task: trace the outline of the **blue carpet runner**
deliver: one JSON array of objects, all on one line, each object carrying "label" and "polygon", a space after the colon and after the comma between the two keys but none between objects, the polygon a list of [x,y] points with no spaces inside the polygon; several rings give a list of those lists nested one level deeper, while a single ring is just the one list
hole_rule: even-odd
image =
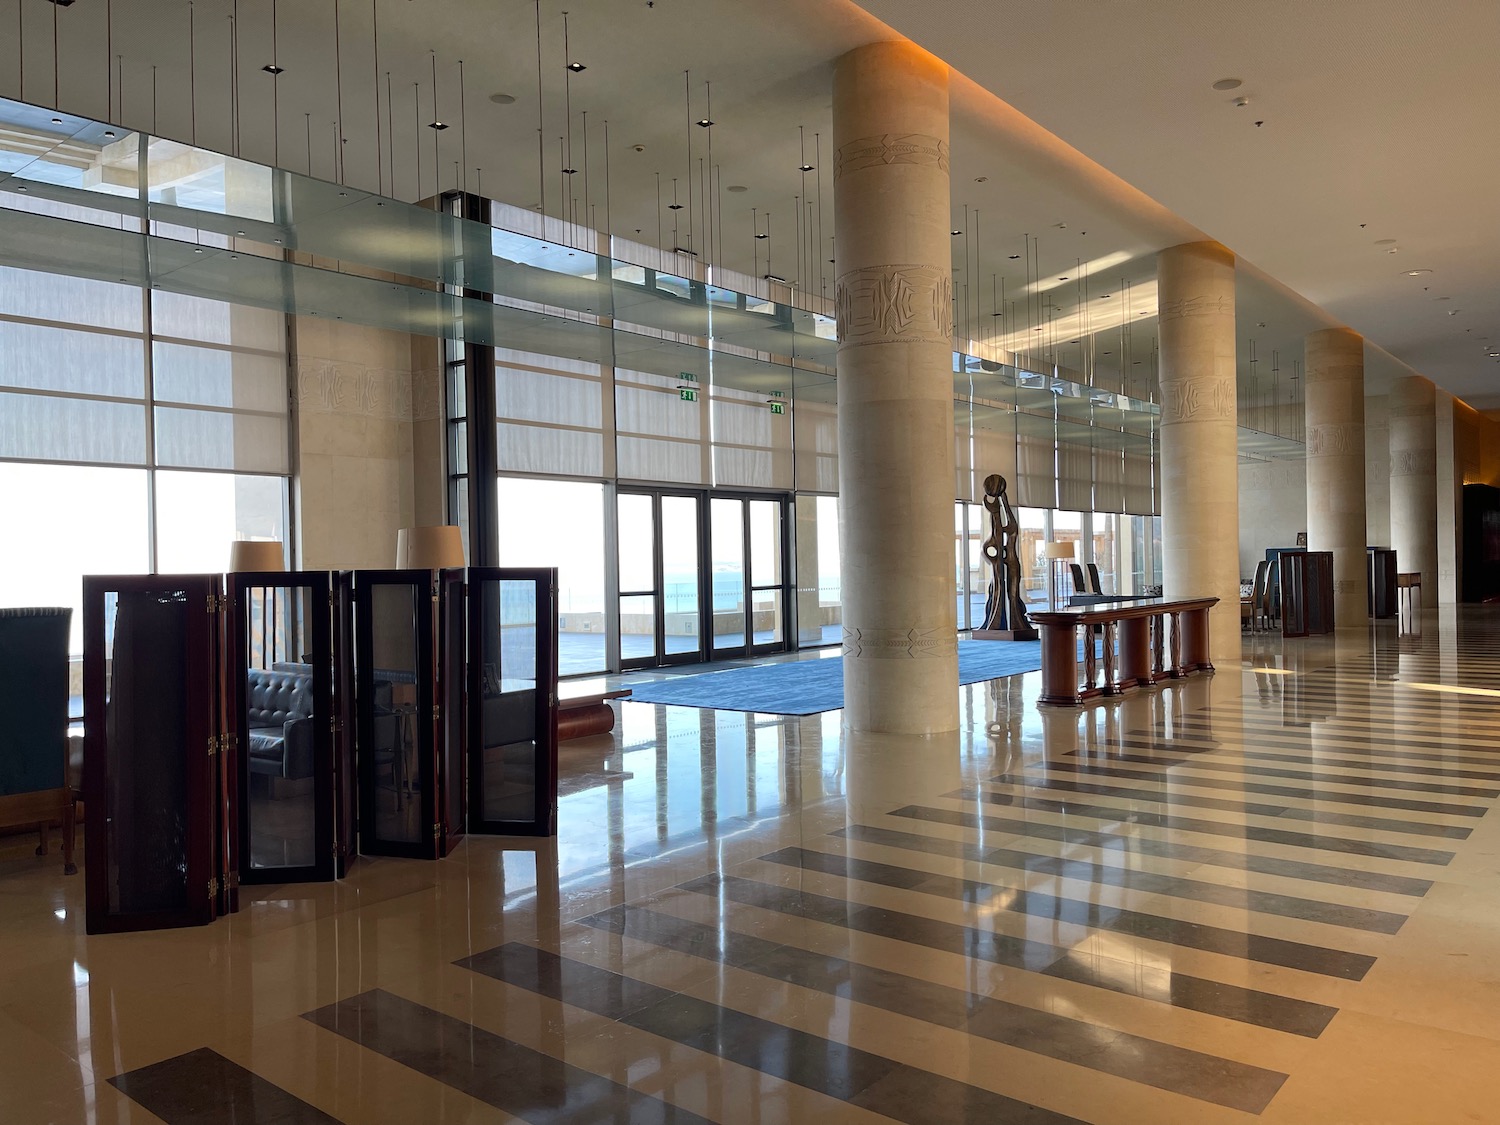
[{"label": "blue carpet runner", "polygon": [[[835,657],[734,668],[688,676],[679,676],[632,685],[632,701],[783,715],[809,715],[843,707],[843,660]],[[958,640],[959,683],[969,684],[1040,669],[1040,641],[1003,642]]]}]

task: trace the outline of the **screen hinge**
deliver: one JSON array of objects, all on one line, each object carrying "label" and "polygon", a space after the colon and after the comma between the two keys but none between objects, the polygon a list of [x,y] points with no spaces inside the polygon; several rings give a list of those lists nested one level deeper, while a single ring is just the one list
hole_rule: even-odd
[{"label": "screen hinge", "polygon": [[208,882],[207,889],[209,898],[212,899],[216,897],[220,888],[220,882],[218,877],[214,876]]},{"label": "screen hinge", "polygon": [[219,753],[221,748],[220,739],[217,734],[209,735],[208,742],[208,757],[211,759]]}]

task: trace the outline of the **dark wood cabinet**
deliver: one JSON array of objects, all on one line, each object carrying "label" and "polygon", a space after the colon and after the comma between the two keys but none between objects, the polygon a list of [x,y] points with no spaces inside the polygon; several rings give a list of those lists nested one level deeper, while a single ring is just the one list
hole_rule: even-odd
[{"label": "dark wood cabinet", "polygon": [[1279,554],[1282,632],[1284,637],[1299,637],[1330,633],[1334,628],[1332,552],[1281,550]]},{"label": "dark wood cabinet", "polygon": [[1397,560],[1395,549],[1368,547],[1368,603],[1370,616],[1379,619],[1395,617],[1397,613]]}]

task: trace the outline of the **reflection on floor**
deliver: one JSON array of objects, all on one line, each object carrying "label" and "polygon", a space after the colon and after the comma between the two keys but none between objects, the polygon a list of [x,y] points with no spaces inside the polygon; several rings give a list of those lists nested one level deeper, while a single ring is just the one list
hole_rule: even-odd
[{"label": "reflection on floor", "polygon": [[249,831],[252,865],[257,868],[306,867],[314,864],[316,817],[315,797],[311,778],[291,782],[252,774],[248,806]]},{"label": "reflection on floor", "polygon": [[1081,711],[1037,709],[1035,674],[963,689],[963,731],[938,741],[841,736],[838,713],[793,719],[623,703],[617,732],[565,748],[561,835],[547,842],[468,838],[446,862],[362,860],[341,884],[249,889],[242,914],[200,930],[83,939],[82,882],[14,848],[0,864],[0,1120],[391,1122],[820,1122],[1229,1123],[1422,1123],[1499,1120],[1500,957],[1500,696],[1500,612],[1428,615],[1420,637],[1399,637],[1391,624],[1343,640],[1246,637],[1244,666]]}]

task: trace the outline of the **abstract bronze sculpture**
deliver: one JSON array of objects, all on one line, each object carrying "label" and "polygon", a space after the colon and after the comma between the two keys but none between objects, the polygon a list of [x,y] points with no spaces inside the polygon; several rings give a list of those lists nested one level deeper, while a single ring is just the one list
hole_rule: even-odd
[{"label": "abstract bronze sculpture", "polygon": [[989,534],[982,544],[982,551],[992,570],[982,628],[974,630],[975,639],[1017,640],[1037,639],[1038,634],[1029,621],[1021,595],[1021,572],[1017,546],[1019,523],[1007,495],[1005,478],[998,473],[985,477],[983,505],[991,517]]}]

